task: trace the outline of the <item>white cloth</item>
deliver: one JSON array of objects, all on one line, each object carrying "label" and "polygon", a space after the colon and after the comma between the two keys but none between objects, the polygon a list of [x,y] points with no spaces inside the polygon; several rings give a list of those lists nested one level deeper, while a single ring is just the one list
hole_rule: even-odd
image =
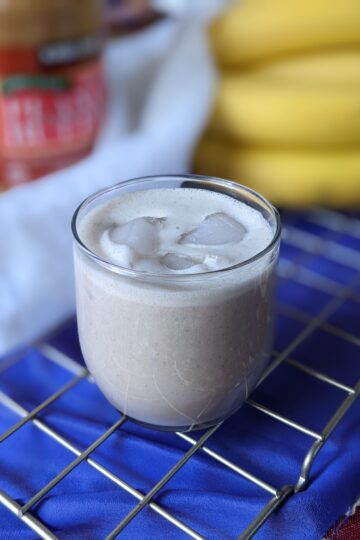
[{"label": "white cloth", "polygon": [[206,24],[194,17],[181,20],[166,20],[142,32],[115,41],[108,46],[105,56],[105,65],[110,94],[110,104],[107,119],[95,150],[91,156],[71,167],[30,184],[20,186],[0,195],[0,354],[34,340],[75,310],[70,223],[71,217],[78,204],[87,196],[98,189],[132,177],[165,173],[180,173],[188,170],[193,149],[206,121],[211,106],[215,77],[204,31]]}]

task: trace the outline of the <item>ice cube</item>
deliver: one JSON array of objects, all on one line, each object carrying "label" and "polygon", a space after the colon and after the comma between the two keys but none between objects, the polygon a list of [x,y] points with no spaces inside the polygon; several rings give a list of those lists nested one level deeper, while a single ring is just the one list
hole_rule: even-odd
[{"label": "ice cube", "polygon": [[117,264],[125,268],[132,268],[136,259],[136,256],[133,249],[126,245],[118,245],[114,251],[113,249],[112,257],[113,261]]},{"label": "ice cube", "polygon": [[179,271],[185,270],[194,266],[202,262],[202,261],[197,258],[196,259],[184,254],[172,252],[170,252],[163,256],[161,260],[164,265],[168,268],[172,270]]},{"label": "ice cube", "polygon": [[150,256],[156,252],[158,241],[158,228],[164,219],[165,218],[142,217],[141,218],[137,218],[122,225],[118,225],[111,228],[109,235],[111,241],[117,244],[121,244],[126,245],[135,250],[138,255],[145,256]]},{"label": "ice cube", "polygon": [[136,270],[141,270],[139,271],[145,272],[159,274],[165,273],[163,267],[159,261],[155,258],[152,258],[148,259],[142,259],[136,262]]},{"label": "ice cube", "polygon": [[119,265],[126,268],[132,268],[137,258],[136,252],[130,247],[128,245],[115,243],[110,237],[110,230],[105,230],[100,239],[100,244],[103,252],[106,258],[111,262]]},{"label": "ice cube", "polygon": [[240,242],[247,233],[247,229],[239,222],[225,213],[216,213],[209,215],[194,229],[182,235],[179,242],[181,244],[189,244],[210,246],[214,246]]}]

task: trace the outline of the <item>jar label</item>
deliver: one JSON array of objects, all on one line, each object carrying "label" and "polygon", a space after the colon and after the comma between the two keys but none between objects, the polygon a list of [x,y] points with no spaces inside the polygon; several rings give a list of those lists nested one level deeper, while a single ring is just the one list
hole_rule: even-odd
[{"label": "jar label", "polygon": [[38,59],[43,66],[54,66],[73,63],[82,61],[94,56],[100,54],[102,44],[102,40],[100,36],[89,36],[81,39],[58,42],[42,45],[38,51]]},{"label": "jar label", "polygon": [[82,67],[78,67],[65,77],[43,75],[11,77],[3,80],[0,101],[0,144],[2,156],[8,157],[45,154],[52,150],[55,154],[63,151],[66,146],[70,149],[90,142],[98,130],[104,110],[104,89],[101,65],[99,60]]},{"label": "jar label", "polygon": [[[22,50],[14,51],[0,51],[0,112],[0,164],[3,168],[1,175],[9,186],[37,176],[40,171],[52,172],[51,159],[57,169],[60,163],[67,164],[66,155],[83,156],[92,146],[103,118],[105,105],[105,88],[101,60],[98,56],[84,62],[76,62],[65,67],[45,68],[39,65],[39,49],[36,51]],[[48,166],[36,167],[33,172],[29,169],[35,159]]]}]

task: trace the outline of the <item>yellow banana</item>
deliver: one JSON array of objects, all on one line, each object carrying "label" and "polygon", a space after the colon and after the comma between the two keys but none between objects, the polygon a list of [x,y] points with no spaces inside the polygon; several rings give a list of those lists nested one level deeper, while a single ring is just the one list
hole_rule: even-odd
[{"label": "yellow banana", "polygon": [[210,133],[224,135],[239,142],[263,144],[348,145],[360,143],[360,84],[339,86],[305,82],[276,80],[276,78],[228,74],[222,77],[219,83],[218,94],[210,126]]},{"label": "yellow banana", "polygon": [[216,21],[211,30],[211,38],[215,54],[222,65],[234,66],[257,62],[276,56],[319,48],[345,46],[360,44],[360,0],[235,0],[223,15]]},{"label": "yellow banana", "polygon": [[205,138],[200,144],[195,155],[194,167],[197,173],[222,177],[237,181],[250,187],[260,192],[275,204],[282,206],[305,206],[313,204],[341,207],[352,207],[360,204],[360,145],[357,149],[316,151],[306,150],[287,150],[264,148],[247,148]]},{"label": "yellow banana", "polygon": [[335,51],[329,51],[318,53],[313,52],[308,54],[291,57],[287,57],[280,60],[262,65],[254,70],[250,70],[249,72],[260,76],[272,78],[272,79],[297,82],[300,86],[302,82],[309,82],[341,86],[357,84],[360,90],[360,47],[357,49],[347,49]]}]

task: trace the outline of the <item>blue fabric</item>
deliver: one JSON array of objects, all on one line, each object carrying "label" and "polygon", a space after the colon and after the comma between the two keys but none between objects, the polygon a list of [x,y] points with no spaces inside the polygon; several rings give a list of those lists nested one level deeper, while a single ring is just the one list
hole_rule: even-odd
[{"label": "blue fabric", "polygon": [[[259,540],[315,540],[320,538],[340,514],[344,513],[360,493],[360,399],[346,415],[316,458],[308,488],[290,499],[269,519],[255,537]],[[270,499],[271,495],[198,451],[154,499],[164,508],[208,539],[235,539]],[[30,511],[62,540],[84,539],[89,540],[103,539],[136,504],[136,499],[86,463],[82,463]],[[277,488],[297,481],[303,458],[314,440],[246,405],[226,423],[207,441],[209,447]],[[90,456],[135,488],[145,493],[180,459],[190,446],[174,434],[149,431],[128,421]],[[75,458],[73,454],[29,422],[0,445],[0,488],[22,505]],[[311,377],[284,363],[253,393],[253,399],[314,430],[321,431],[335,410],[346,396],[344,392]],[[48,407],[38,417],[82,451],[119,418],[119,414],[110,406],[94,384],[85,379]],[[7,360],[0,361],[0,389],[30,411],[73,377],[71,373],[50,361],[34,348],[23,353],[20,360],[1,372]],[[323,329],[318,329],[293,351],[291,358],[320,370],[346,384],[354,385],[360,376],[359,346]],[[299,308],[310,316],[317,315],[331,300],[332,296],[299,283],[294,279],[280,279],[278,290],[278,302]],[[189,538],[185,534],[146,507],[119,536],[125,539]],[[299,262],[341,284],[354,277],[354,270],[318,256],[305,257],[302,251],[284,242],[282,248],[282,258]],[[359,302],[348,300],[331,315],[328,322],[359,338]],[[1,540],[36,539],[37,535],[0,504],[0,536]],[[76,335],[76,322],[72,321],[49,341],[77,361],[82,362]],[[276,350],[283,351],[304,327],[304,323],[280,314],[277,321]],[[354,247],[357,239],[311,226],[304,217],[292,215],[292,225]],[[4,406],[0,404],[0,434],[12,426],[20,418]],[[191,435],[197,439],[202,433],[196,432]]]}]

